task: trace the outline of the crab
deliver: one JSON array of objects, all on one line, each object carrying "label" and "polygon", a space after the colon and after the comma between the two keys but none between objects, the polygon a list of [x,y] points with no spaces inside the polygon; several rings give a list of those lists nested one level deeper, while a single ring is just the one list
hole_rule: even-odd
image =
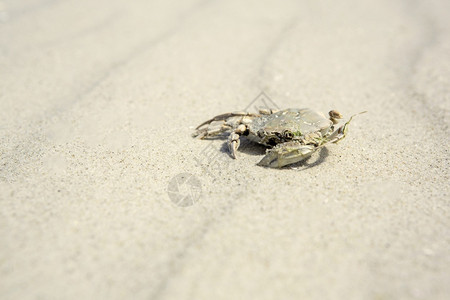
[{"label": "crab", "polygon": [[346,137],[348,126],[354,115],[346,122],[335,130],[335,127],[343,117],[337,110],[331,110],[326,117],[321,113],[308,108],[297,109],[292,108],[283,110],[267,109],[260,109],[259,113],[235,112],[222,114],[204,122],[197,127],[193,136],[201,139],[217,137],[230,132],[227,143],[232,158],[237,158],[237,150],[240,144],[240,136],[246,136],[249,140],[269,147],[258,165],[266,167],[279,168],[302,161],[308,158],[316,151],[330,143],[337,143]]}]

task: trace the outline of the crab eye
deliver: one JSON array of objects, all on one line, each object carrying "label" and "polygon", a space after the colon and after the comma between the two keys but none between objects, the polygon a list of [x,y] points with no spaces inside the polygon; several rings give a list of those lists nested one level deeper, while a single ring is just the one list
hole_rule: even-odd
[{"label": "crab eye", "polygon": [[258,129],[257,135],[261,138],[263,138],[266,134],[267,133],[263,130],[265,129],[260,129],[259,131]]},{"label": "crab eye", "polygon": [[292,139],[294,135],[293,134],[292,132],[288,130],[284,130],[283,132],[283,136],[286,138]]}]

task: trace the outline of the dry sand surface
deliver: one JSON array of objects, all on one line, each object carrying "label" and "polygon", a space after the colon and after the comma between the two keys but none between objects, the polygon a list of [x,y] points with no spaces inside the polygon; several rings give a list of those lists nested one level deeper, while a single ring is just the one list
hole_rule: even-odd
[{"label": "dry sand surface", "polygon": [[[450,299],[449,119],[450,115],[450,1],[357,1],[226,1],[0,0],[0,299]],[[325,112],[335,108],[346,116],[365,110],[369,112],[354,119],[346,139],[315,154],[306,162],[279,170],[257,167],[265,148],[244,142],[237,161],[230,158],[222,140],[197,140],[190,137],[194,127],[213,115],[265,104],[281,107],[308,107]],[[256,97],[264,91],[267,98]]]}]

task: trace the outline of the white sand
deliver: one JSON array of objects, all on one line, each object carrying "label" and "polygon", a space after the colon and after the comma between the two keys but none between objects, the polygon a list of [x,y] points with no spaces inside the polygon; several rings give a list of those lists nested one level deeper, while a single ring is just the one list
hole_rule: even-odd
[{"label": "white sand", "polygon": [[[450,1],[260,1],[105,1],[0,0],[0,299],[450,299],[449,115],[450,107]],[[272,170],[256,166],[265,149],[247,145],[233,161],[221,149],[224,141],[201,141],[190,138],[193,127],[213,115],[245,108],[263,90],[280,107],[309,107],[325,112],[336,108],[346,116],[365,110],[370,111],[352,122],[348,137],[341,144],[329,146],[295,169]],[[172,204],[167,191],[170,179],[182,172],[191,173],[203,186],[199,201],[185,208]],[[204,150],[219,156],[196,163]]]}]

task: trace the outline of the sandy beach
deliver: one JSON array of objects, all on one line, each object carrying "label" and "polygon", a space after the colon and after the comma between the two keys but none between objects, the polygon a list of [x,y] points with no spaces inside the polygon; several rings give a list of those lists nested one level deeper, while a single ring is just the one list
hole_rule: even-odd
[{"label": "sandy beach", "polygon": [[[22,0],[0,0],[0,299],[446,299],[450,299],[450,199],[449,195],[450,51],[450,2],[445,0],[415,1],[265,1],[226,1]],[[220,113],[244,110],[253,112],[260,107],[297,108],[307,107],[325,113],[334,108],[347,117],[366,110],[351,122],[347,138],[314,153],[308,161],[278,170],[257,166],[266,148],[243,139],[236,161],[229,157],[225,139],[201,140],[190,137],[197,125]]]}]

